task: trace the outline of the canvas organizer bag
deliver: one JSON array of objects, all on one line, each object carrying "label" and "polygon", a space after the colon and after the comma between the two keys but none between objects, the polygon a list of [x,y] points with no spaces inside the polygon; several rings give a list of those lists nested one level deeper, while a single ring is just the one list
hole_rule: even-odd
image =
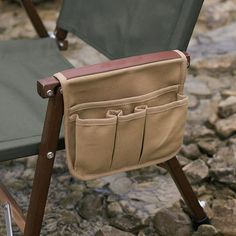
[{"label": "canvas organizer bag", "polygon": [[96,65],[77,69],[68,70],[54,75],[61,83],[64,102],[64,120],[66,152],[69,169],[73,176],[85,180],[99,177],[123,171],[131,170],[163,162],[174,157],[181,148],[187,111],[188,100],[183,91],[187,67],[187,60],[185,54],[176,50],[150,54],[111,61]]}]

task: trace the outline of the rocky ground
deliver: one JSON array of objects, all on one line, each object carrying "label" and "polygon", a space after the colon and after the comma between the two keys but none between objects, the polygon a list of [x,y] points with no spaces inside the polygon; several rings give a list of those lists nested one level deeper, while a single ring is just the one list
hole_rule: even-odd
[{"label": "rocky ground", "polygon": [[[236,0],[205,0],[204,5],[190,44],[189,51],[192,57],[191,67],[186,83],[186,92],[189,96],[190,103],[183,148],[179,156],[179,160],[195,191],[200,200],[205,204],[205,209],[211,219],[213,226],[200,226],[197,232],[193,231],[188,213],[172,180],[166,171],[157,167],[152,167],[86,182],[76,180],[69,175],[65,162],[65,156],[63,151],[57,154],[56,162],[49,195],[42,235],[59,236],[73,235],[92,236],[130,236],[134,235],[143,236],[236,236],[236,91]],[[32,157],[0,164],[0,177],[18,200],[21,207],[26,211],[33,178],[36,158]],[[35,34],[22,9],[13,4],[9,5],[8,1],[0,1],[0,40],[6,40],[12,38],[33,38]],[[76,66],[90,65],[107,59],[81,41],[70,35],[70,49],[63,54]],[[60,1],[52,1],[37,6],[48,28],[52,31],[55,26],[54,22],[60,5]],[[1,212],[0,215],[0,235],[6,235]],[[13,235],[20,235],[15,226]]]}]

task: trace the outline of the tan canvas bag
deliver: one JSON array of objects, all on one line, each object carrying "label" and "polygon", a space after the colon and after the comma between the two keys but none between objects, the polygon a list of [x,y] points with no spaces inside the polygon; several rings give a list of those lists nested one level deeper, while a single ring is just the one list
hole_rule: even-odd
[{"label": "tan canvas bag", "polygon": [[183,88],[186,76],[187,62],[186,55],[176,50],[111,61],[104,63],[79,69],[68,70],[54,75],[61,83],[63,93],[66,154],[70,172],[76,177],[86,180],[124,171],[131,170],[163,162],[175,156],[181,147],[186,119],[188,99],[183,94]]}]

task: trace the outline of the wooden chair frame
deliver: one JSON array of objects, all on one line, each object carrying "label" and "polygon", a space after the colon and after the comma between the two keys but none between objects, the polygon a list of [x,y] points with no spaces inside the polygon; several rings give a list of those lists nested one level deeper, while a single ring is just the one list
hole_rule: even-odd
[{"label": "wooden chair frame", "polygon": [[[24,236],[39,236],[41,230],[46,203],[52,174],[54,161],[58,143],[60,130],[62,124],[63,112],[63,100],[62,95],[60,92],[60,84],[55,78],[51,77],[37,81],[37,88],[39,95],[43,98],[49,98],[46,115],[37,162],[29,206],[28,209],[27,216],[25,217],[20,207],[8,191],[6,187],[0,182],[0,203],[8,203],[11,207],[12,217]],[[203,209],[200,205],[197,198],[182,169],[176,157],[171,158],[173,159],[159,165],[168,170],[177,186],[184,200],[192,214],[192,217],[196,228],[202,224],[210,224],[209,220]],[[31,0],[22,0],[23,5],[36,31],[40,37],[50,37]],[[55,35],[61,49],[67,49],[67,43],[65,40],[67,35],[67,31],[56,27]]]}]

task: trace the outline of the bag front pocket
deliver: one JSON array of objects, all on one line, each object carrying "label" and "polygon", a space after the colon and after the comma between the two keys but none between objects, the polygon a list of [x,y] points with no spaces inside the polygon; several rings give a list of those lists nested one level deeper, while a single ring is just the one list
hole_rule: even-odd
[{"label": "bag front pocket", "polygon": [[83,175],[92,175],[102,173],[109,171],[112,159],[115,138],[117,119],[117,115],[111,118],[97,119],[81,119],[77,115],[76,124],[76,155],[74,167],[76,172],[77,171]]},{"label": "bag front pocket", "polygon": [[142,164],[151,161],[160,160],[163,158],[168,158],[171,154],[175,155],[181,147],[183,139],[184,129],[187,114],[187,110],[188,102],[187,97],[181,95],[177,95],[177,101],[162,106],[150,107],[147,108],[146,117],[145,129],[142,154],[140,160],[140,164]]},{"label": "bag front pocket", "polygon": [[121,112],[117,117],[117,126],[116,133],[114,150],[112,163],[111,170],[126,168],[132,166],[138,165],[142,147],[142,143],[144,131],[145,118],[146,114],[146,106],[142,106],[139,109],[135,109],[134,113],[127,115],[123,115]]},{"label": "bag front pocket", "polygon": [[135,97],[128,98],[109,101],[104,101],[79,104],[70,109],[70,117],[73,121],[76,116],[76,123],[74,131],[75,135],[74,144],[74,152],[73,167],[75,171],[84,178],[92,178],[114,172],[122,171],[137,168],[149,162],[158,162],[161,158],[165,159],[171,154],[176,153],[182,144],[183,135],[187,109],[187,98],[177,93],[178,86],[172,86],[151,93]]}]

